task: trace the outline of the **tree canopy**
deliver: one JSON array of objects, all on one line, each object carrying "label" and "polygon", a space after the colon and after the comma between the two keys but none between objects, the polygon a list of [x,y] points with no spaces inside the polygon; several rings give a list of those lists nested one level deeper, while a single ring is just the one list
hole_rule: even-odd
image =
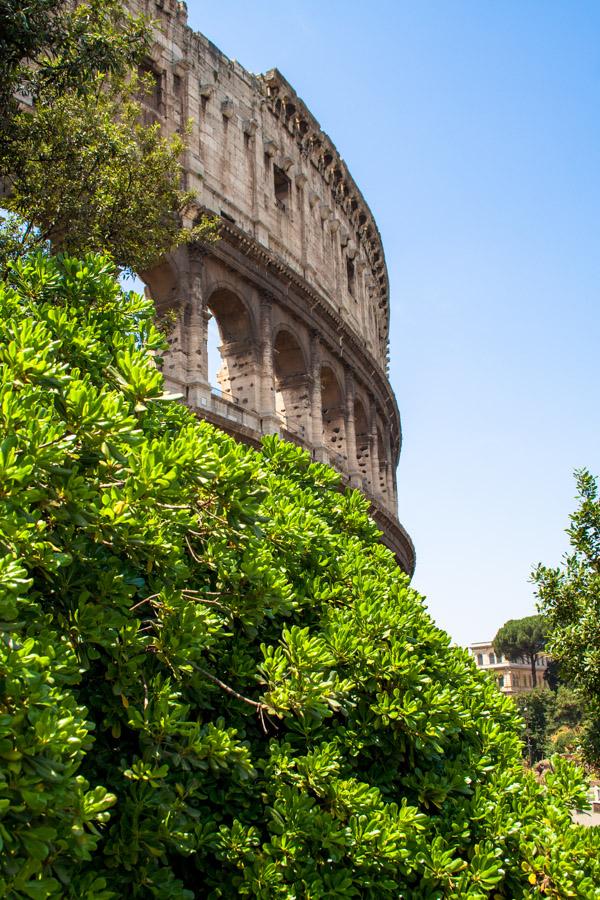
[{"label": "tree canopy", "polygon": [[[214,226],[193,213],[193,194],[181,189],[184,140],[180,134],[169,139],[161,134],[160,126],[142,127],[138,97],[146,89],[136,70],[147,48],[148,24],[125,14],[123,3],[92,0],[76,5],[38,0],[25,4],[15,0],[6,0],[0,8],[0,23],[11,23],[1,39],[5,54],[0,67],[8,93],[0,101],[5,113],[0,119],[0,178],[4,184],[3,206],[23,219],[26,225],[14,235],[26,244],[50,242],[54,249],[79,254],[92,250],[110,253],[116,265],[142,272],[179,243],[192,239],[208,240],[214,236]],[[195,228],[182,228],[184,217],[197,224]],[[31,106],[19,100],[29,96]]]},{"label": "tree canopy", "polygon": [[520,619],[507,621],[498,631],[493,642],[496,653],[507,656],[513,662],[520,660],[530,663],[531,669],[533,686],[537,686],[537,673],[536,666],[540,653],[544,650],[546,642],[545,622],[542,616],[534,615]]},{"label": "tree canopy", "polygon": [[36,255],[13,265],[0,289],[0,675],[3,684],[0,705],[0,894],[16,898],[229,897],[515,898],[600,896],[599,846],[595,831],[571,824],[570,809],[583,803],[583,786],[573,768],[559,759],[543,785],[523,770],[515,707],[433,623],[367,514],[367,502],[359,493],[341,490],[338,476],[297,447],[269,436],[260,452],[234,442],[164,395],[157,359],[164,348],[148,299],[120,290],[110,261],[89,255],[84,260]]},{"label": "tree canopy", "polygon": [[77,4],[62,0],[0,0],[0,133],[4,141],[10,138],[11,119],[18,111],[22,97],[36,104],[50,88],[53,95],[74,92],[80,95],[88,92],[98,73],[124,77],[143,57],[148,45],[148,23],[141,17],[131,17],[121,0],[88,0]]},{"label": "tree canopy", "polygon": [[514,700],[524,721],[524,747],[525,755],[530,764],[559,752],[567,753],[580,758],[579,748],[581,743],[581,725],[584,718],[584,709],[575,691],[565,685],[561,685],[555,690],[542,687],[516,695]]},{"label": "tree canopy", "polygon": [[589,745],[588,750],[596,762],[600,762],[600,739],[597,734],[600,721],[600,505],[597,480],[587,469],[575,472],[579,505],[571,517],[571,526],[567,531],[572,549],[566,556],[562,566],[553,568],[538,564],[531,578],[536,585],[541,610],[547,622],[550,651],[559,664],[561,677],[574,686],[588,708],[593,724],[588,730]]}]

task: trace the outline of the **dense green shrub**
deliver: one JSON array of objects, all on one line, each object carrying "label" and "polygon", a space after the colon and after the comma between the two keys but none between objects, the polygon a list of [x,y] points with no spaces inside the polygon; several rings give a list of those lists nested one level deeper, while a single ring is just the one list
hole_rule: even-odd
[{"label": "dense green shrub", "polygon": [[0,895],[17,898],[232,897],[589,897],[600,896],[596,832],[571,825],[568,809],[582,802],[582,785],[561,760],[543,786],[523,772],[514,707],[432,623],[418,597],[381,543],[360,494],[340,491],[337,476],[292,445],[266,438],[262,453],[237,444],[167,398],[154,362],[162,347],[147,300],[119,290],[108,262],[91,256],[82,263],[38,256],[15,267],[0,294],[0,570],[0,763]]}]

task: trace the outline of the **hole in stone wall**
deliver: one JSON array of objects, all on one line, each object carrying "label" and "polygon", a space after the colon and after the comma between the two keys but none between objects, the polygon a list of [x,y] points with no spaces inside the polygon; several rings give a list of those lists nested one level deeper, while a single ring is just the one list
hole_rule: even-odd
[{"label": "hole in stone wall", "polygon": [[162,78],[161,73],[156,70],[150,61],[145,61],[140,65],[138,70],[143,82],[141,93],[141,98],[144,104],[150,107],[157,112],[161,112],[162,100]]},{"label": "hole in stone wall", "polygon": [[346,258],[346,263],[347,279],[348,289],[349,293],[353,296],[355,295],[355,269],[354,262],[350,258]]},{"label": "hole in stone wall", "polygon": [[273,167],[275,200],[278,207],[284,211],[288,208],[289,203],[290,189],[291,183],[290,179],[282,169],[275,165]]}]

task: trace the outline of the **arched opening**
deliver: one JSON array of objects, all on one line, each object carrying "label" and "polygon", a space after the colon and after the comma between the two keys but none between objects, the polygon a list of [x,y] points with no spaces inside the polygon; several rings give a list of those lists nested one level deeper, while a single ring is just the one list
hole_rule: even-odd
[{"label": "arched opening", "polygon": [[387,474],[388,462],[382,432],[379,426],[377,426],[377,441],[378,463],[378,478],[376,486],[379,493],[382,497],[387,497],[388,492],[387,481]]},{"label": "arched opening", "polygon": [[207,307],[211,317],[208,322],[207,362],[208,376],[214,393],[218,393],[223,399],[245,408],[256,409],[257,366],[251,319],[247,309],[237,295],[226,289],[219,289],[210,296]]},{"label": "arched opening", "polygon": [[156,309],[157,319],[164,327],[169,346],[157,361],[164,375],[166,389],[186,396],[187,360],[185,356],[185,347],[183,317],[183,311],[179,302],[179,281],[176,268],[166,259],[159,264],[138,274],[130,272],[121,276],[120,280],[124,290],[131,290],[145,295],[153,300]]},{"label": "arched opening", "polygon": [[222,361],[220,349],[221,343],[221,338],[216,318],[212,314],[208,321],[207,334],[208,381],[211,387],[219,388],[219,372],[222,365]]},{"label": "arched opening", "polygon": [[307,374],[305,358],[299,342],[289,331],[282,330],[277,334],[273,347],[276,405],[276,410],[286,430],[304,440],[307,439],[309,419],[309,399]]},{"label": "arched opening", "polygon": [[179,280],[176,270],[167,259],[144,272],[139,276],[143,281],[149,295],[154,301],[159,316],[164,314],[178,305],[179,293]]},{"label": "arched opening", "polygon": [[323,366],[321,370],[321,392],[323,435],[323,443],[327,450],[345,459],[345,431],[343,397],[339,383],[335,374],[329,366]]},{"label": "arched opening", "polygon": [[354,414],[356,441],[356,453],[358,469],[360,474],[366,481],[369,486],[371,486],[372,480],[370,452],[370,438],[368,422],[364,406],[360,399],[356,399],[354,405]]}]

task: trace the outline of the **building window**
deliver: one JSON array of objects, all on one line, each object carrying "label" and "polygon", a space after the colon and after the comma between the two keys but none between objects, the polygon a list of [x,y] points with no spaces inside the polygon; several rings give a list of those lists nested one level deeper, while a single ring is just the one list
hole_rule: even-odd
[{"label": "building window", "polygon": [[142,93],[143,102],[152,109],[158,112],[162,112],[162,78],[160,73],[154,69],[150,62],[146,62],[140,66],[139,71],[140,76],[143,80]]},{"label": "building window", "polygon": [[502,663],[503,661],[503,656],[502,654],[498,654],[497,659],[497,663]]},{"label": "building window", "polygon": [[348,291],[353,297],[355,293],[355,269],[353,260],[347,257],[346,262],[347,277]]},{"label": "building window", "polygon": [[489,664],[491,665],[495,665],[496,662],[495,655],[494,653],[490,653],[489,656]]},{"label": "building window", "polygon": [[484,654],[480,653],[478,654],[477,655],[477,662],[478,666],[483,666],[483,655]]},{"label": "building window", "polygon": [[500,675],[498,678],[498,686],[501,688],[505,687],[504,686],[504,675]]},{"label": "building window", "polygon": [[276,205],[285,212],[289,204],[290,188],[291,182],[286,173],[281,169],[275,165],[273,166],[274,182],[274,189]]}]

